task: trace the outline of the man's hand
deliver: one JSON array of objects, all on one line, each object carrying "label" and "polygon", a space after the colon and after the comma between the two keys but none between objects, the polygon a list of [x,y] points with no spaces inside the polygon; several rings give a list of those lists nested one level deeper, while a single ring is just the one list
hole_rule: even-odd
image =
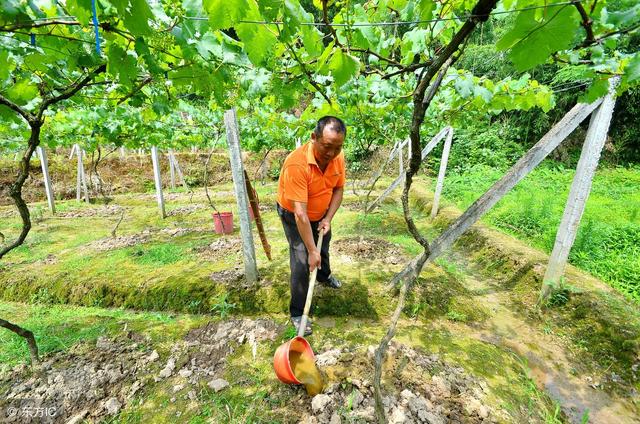
[{"label": "man's hand", "polygon": [[319,270],[321,267],[321,257],[320,252],[316,249],[315,249],[309,253],[308,256],[309,272],[313,272],[313,270],[317,267]]},{"label": "man's hand", "polygon": [[318,224],[318,230],[324,230],[323,235],[326,235],[330,230],[331,222],[329,219],[325,218],[323,218]]}]

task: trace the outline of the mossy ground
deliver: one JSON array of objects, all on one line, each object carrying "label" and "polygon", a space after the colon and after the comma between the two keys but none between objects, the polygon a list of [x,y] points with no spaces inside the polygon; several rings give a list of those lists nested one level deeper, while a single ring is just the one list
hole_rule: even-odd
[{"label": "mossy ground", "polygon": [[[255,185],[265,209],[262,215],[274,258],[268,262],[256,235],[255,239],[261,285],[246,288],[240,281],[211,278],[218,271],[242,269],[242,259],[235,250],[215,254],[215,260],[202,256],[202,249],[221,239],[239,237],[238,229],[230,236],[215,235],[209,207],[160,219],[152,194],[117,195],[113,203],[126,209],[117,236],[151,233],[144,243],[105,251],[95,250],[92,243],[108,238],[120,215],[64,218],[41,214],[24,246],[11,253],[0,267],[0,313],[35,331],[44,352],[64,351],[76,343],[90,342],[102,334],[118,334],[126,322],[129,329],[147,334],[161,349],[184,336],[187,330],[224,315],[269,316],[286,323],[288,304],[288,252],[282,229],[274,208],[275,184]],[[465,282],[469,274],[496,281],[509,291],[508,307],[522,314],[531,327],[550,333],[573,353],[569,358],[589,370],[615,370],[626,378],[624,387],[637,386],[628,371],[637,358],[640,315],[628,302],[593,279],[571,268],[567,282],[581,289],[580,295],[571,296],[566,304],[541,313],[534,304],[540,280],[536,268],[544,255],[533,250],[514,260],[511,253],[524,249],[514,239],[504,238],[505,246],[497,247],[473,231],[454,250],[467,256],[448,255],[425,268],[408,301],[397,337],[400,341],[442,354],[488,382],[493,404],[508,411],[513,420],[552,421],[560,418],[551,399],[533,383],[525,357],[507,346],[474,337],[480,328],[491,328],[494,310],[479,301],[478,293]],[[365,215],[356,206],[363,201],[348,188],[343,207],[333,221],[333,240],[361,237],[384,240],[400,248],[403,260],[394,264],[351,251],[332,251],[332,266],[345,285],[339,292],[320,286],[315,295],[316,334],[311,339],[316,349],[343,344],[364,346],[378,343],[395,304],[395,292],[386,284],[420,248],[407,233],[400,206],[395,199],[386,200],[375,213]],[[170,402],[170,389],[159,383],[146,390],[142,405],[123,410],[116,422],[174,422],[177,410],[189,411],[183,422],[204,422],[209,419],[229,421],[287,422],[288,401],[296,391],[275,381],[269,360],[281,340],[262,348],[257,362],[248,360],[249,353],[240,348],[230,360],[226,373],[234,388],[218,396],[204,387],[194,407]],[[449,206],[434,226],[428,220],[431,198],[429,180],[418,179],[411,204],[418,227],[429,235],[438,234],[444,222],[456,215]],[[27,352],[20,339],[0,332],[0,362],[11,364],[27,359]],[[200,189],[193,196],[180,190],[166,192],[167,211],[207,202]],[[221,184],[210,190],[218,210],[236,210],[231,184]],[[10,239],[19,229],[18,217],[3,218],[3,233]],[[67,201],[58,202],[58,212],[103,207]],[[606,389],[626,398],[627,389],[618,390],[610,384]],[[166,230],[195,229],[177,236]],[[378,185],[383,188],[390,180],[382,180]]]}]

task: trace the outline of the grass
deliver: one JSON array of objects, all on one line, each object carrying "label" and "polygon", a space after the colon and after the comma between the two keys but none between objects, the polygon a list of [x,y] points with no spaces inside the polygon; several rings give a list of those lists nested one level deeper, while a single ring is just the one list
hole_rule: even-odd
[{"label": "grass", "polygon": [[[157,312],[136,312],[119,309],[108,309],[62,305],[51,305],[41,302],[46,299],[45,293],[31,299],[34,303],[29,305],[7,302],[0,302],[0,316],[6,317],[33,332],[41,355],[66,350],[80,341],[91,343],[101,336],[112,336],[123,330],[125,324],[129,330],[139,330],[158,341],[169,339],[180,333],[183,327],[197,321],[191,318],[178,322],[172,314]],[[3,329],[0,333],[0,363],[9,366],[28,361],[29,353],[24,339]]]},{"label": "grass", "polygon": [[[607,282],[630,298],[640,303],[640,197],[637,192],[640,185],[640,168],[599,169],[593,181],[593,187],[569,258],[569,262]],[[522,181],[489,212],[483,220],[499,229],[515,236],[548,253],[553,249],[557,229],[560,222],[573,176],[574,170],[560,169],[550,163],[546,163]],[[444,196],[461,208],[467,207],[504,174],[500,170],[486,167],[477,167],[462,175],[448,175],[444,188]]]}]

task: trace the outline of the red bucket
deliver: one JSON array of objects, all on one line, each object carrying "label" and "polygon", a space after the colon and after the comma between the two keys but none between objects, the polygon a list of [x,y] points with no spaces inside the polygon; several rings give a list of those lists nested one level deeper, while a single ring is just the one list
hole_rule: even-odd
[{"label": "red bucket", "polygon": [[214,224],[215,232],[218,234],[230,234],[234,231],[233,224],[233,216],[232,212],[222,212],[218,213],[213,213]]},{"label": "red bucket", "polygon": [[289,359],[290,352],[300,352],[310,356],[313,360],[314,356],[313,350],[305,338],[298,336],[278,347],[274,356],[273,366],[277,376],[280,381],[286,384],[302,384],[295,376],[291,367],[290,358]]}]

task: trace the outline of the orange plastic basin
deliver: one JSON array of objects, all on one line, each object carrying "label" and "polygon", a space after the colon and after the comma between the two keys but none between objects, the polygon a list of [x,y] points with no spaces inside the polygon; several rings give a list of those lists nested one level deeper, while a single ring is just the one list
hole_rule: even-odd
[{"label": "orange plastic basin", "polygon": [[315,357],[312,348],[305,338],[298,336],[278,347],[274,356],[274,360],[273,364],[276,375],[280,381],[286,384],[303,384],[295,376],[291,367],[290,360],[290,352],[298,352],[309,355],[313,360]]}]

